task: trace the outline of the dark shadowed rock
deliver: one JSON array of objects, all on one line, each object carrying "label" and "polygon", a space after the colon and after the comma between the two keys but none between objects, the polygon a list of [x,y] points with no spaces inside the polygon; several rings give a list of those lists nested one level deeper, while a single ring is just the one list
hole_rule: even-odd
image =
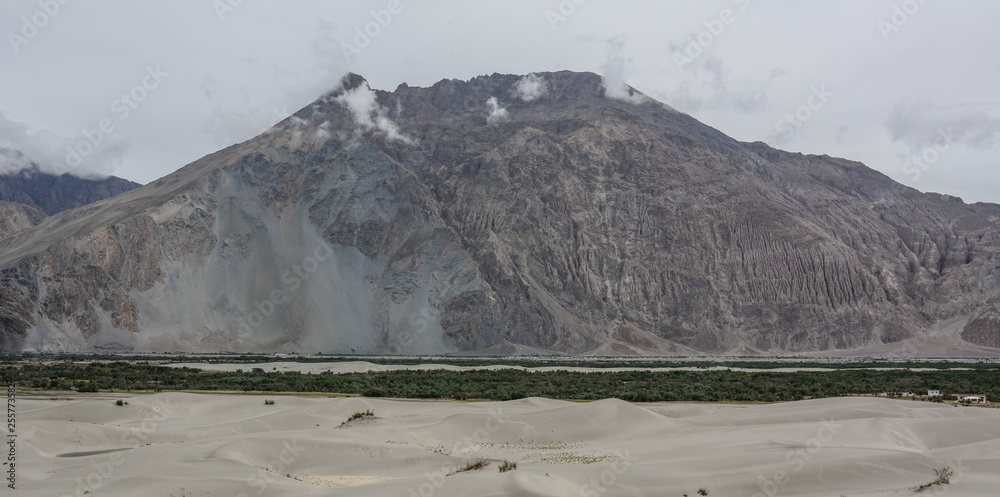
[{"label": "dark shadowed rock", "polygon": [[12,174],[0,175],[0,201],[16,202],[33,207],[49,215],[78,207],[131,190],[141,185],[115,176],[97,179],[82,178],[68,174],[56,175],[41,172],[36,169],[27,169]]}]

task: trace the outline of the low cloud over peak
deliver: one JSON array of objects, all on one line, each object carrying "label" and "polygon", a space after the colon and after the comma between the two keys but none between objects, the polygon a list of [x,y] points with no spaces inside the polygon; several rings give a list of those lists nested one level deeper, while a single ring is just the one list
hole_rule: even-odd
[{"label": "low cloud over peak", "polygon": [[509,116],[507,110],[500,105],[496,97],[495,96],[489,98],[486,103],[490,109],[490,113],[487,118],[487,124],[494,124],[508,120]]},{"label": "low cloud over peak", "polygon": [[623,44],[621,40],[613,39],[608,41],[609,51],[607,58],[601,67],[602,75],[602,83],[607,97],[627,101],[633,103],[641,103],[646,100],[644,96],[630,87],[625,82],[626,65],[630,60],[622,54]]},{"label": "low cloud over peak", "polygon": [[0,150],[5,149],[0,155],[0,174],[11,174],[27,169],[36,169],[42,172],[53,174],[67,174],[88,178],[109,176],[130,147],[122,135],[114,133],[107,133],[97,128],[83,131],[77,136],[63,136],[47,129],[33,127],[25,123],[13,120],[0,113]]},{"label": "low cloud over peak", "polygon": [[531,102],[543,96],[547,93],[547,82],[542,78],[534,73],[530,73],[519,80],[516,85],[515,90],[515,96],[520,99],[526,102]]},{"label": "low cloud over peak", "polygon": [[388,117],[386,109],[377,102],[375,93],[366,82],[338,94],[333,100],[347,107],[351,112],[356,124],[364,130],[374,129],[382,133],[390,140],[400,141],[409,144],[415,143],[413,139],[403,134],[395,123]]}]

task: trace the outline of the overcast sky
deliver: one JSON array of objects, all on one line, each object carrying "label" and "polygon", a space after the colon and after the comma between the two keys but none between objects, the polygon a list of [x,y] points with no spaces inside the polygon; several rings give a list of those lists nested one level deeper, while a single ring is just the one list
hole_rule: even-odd
[{"label": "overcast sky", "polygon": [[[520,74],[567,69],[623,77],[628,84],[742,141],[762,140],[780,149],[856,159],[914,188],[962,196],[966,201],[1000,201],[1000,2],[993,1],[881,0],[802,1],[792,0],[633,1],[585,0],[464,1],[130,0],[2,0],[0,24],[6,43],[0,47],[0,146],[18,150],[44,167],[114,174],[145,184],[222,147],[250,138],[330,90],[347,70],[364,75],[374,88],[392,90],[401,82],[425,87],[445,78],[466,79],[495,72]],[[25,161],[8,153],[0,167],[7,172]]]}]

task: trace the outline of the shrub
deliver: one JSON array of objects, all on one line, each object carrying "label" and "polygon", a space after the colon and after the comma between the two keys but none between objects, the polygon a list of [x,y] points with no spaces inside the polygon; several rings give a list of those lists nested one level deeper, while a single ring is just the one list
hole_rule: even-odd
[{"label": "shrub", "polygon": [[945,485],[950,484],[950,478],[954,475],[954,471],[949,467],[947,466],[939,470],[935,469],[936,479],[929,483],[920,486],[915,490],[919,491],[936,485]]},{"label": "shrub", "polygon": [[698,491],[698,494],[703,496],[707,496],[709,492],[708,491],[708,490],[704,488],[700,488]]},{"label": "shrub", "polygon": [[517,463],[504,460],[499,467],[499,472],[502,473],[508,471],[513,470],[517,468]]},{"label": "shrub", "polygon": [[374,412],[370,409],[363,412],[356,412],[349,417],[342,425],[348,424],[352,421],[368,417],[374,417]]},{"label": "shrub", "polygon": [[121,406],[128,405],[128,402],[121,399],[119,399],[115,402],[117,406]]},{"label": "shrub", "polygon": [[271,399],[265,399],[264,404],[267,405],[274,405],[275,403],[275,401]]},{"label": "shrub", "polygon": [[478,460],[470,462],[463,468],[455,471],[449,474],[449,476],[453,474],[481,469],[485,467],[489,464],[485,459],[478,459]]},{"label": "shrub", "polygon": [[366,389],[362,392],[362,396],[367,397],[386,397],[385,392],[377,388],[372,387]]},{"label": "shrub", "polygon": [[96,385],[88,382],[87,383],[81,382],[76,383],[76,391],[82,393],[93,393],[99,391]]}]

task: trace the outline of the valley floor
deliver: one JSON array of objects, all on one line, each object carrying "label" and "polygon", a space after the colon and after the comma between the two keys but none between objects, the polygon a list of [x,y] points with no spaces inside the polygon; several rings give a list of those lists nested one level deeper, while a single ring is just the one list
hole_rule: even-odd
[{"label": "valley floor", "polygon": [[[196,394],[174,392],[126,397],[120,407],[113,398],[82,396],[55,400],[23,394],[17,399],[17,495],[50,497],[58,495],[157,496],[559,496],[696,496],[704,488],[710,496],[911,496],[915,487],[935,480],[934,469],[953,468],[952,484],[926,489],[922,495],[995,496],[1000,492],[1000,410],[873,398],[836,398],[763,405],[678,403],[632,404],[614,399],[582,403],[533,398],[504,402],[413,401],[353,398]],[[488,463],[483,469],[454,472],[482,458]],[[516,469],[501,473],[498,468],[504,460],[517,463]],[[350,416],[370,411],[374,414],[345,423]]]}]

